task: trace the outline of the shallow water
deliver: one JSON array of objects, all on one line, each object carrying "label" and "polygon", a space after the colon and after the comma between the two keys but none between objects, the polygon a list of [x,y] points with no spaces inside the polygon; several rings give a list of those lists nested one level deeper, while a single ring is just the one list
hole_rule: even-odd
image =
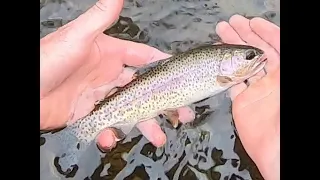
[{"label": "shallow water", "polygon": [[[239,140],[235,134],[230,109],[231,102],[224,93],[192,106],[198,114],[195,123],[183,125],[174,130],[164,119],[158,119],[168,138],[165,146],[157,149],[141,136],[137,129],[133,130],[123,142],[119,143],[115,149],[106,155],[94,150],[88,154],[88,160],[85,164],[81,164],[73,179],[164,179],[181,179],[185,178],[209,180],[224,179],[262,179],[254,164],[246,154]],[[107,34],[120,38],[148,44],[168,53],[173,53],[186,50],[199,44],[216,42],[219,38],[215,33],[215,25],[222,20],[227,20],[232,15],[236,13],[250,17],[258,16],[263,17],[280,25],[280,18],[279,1],[247,0],[157,0],[126,0],[120,19],[114,26],[104,32]],[[48,1],[40,1],[40,37],[42,37],[81,14],[85,10],[91,6],[95,1],[84,0],[80,1],[71,0],[67,1],[60,0]],[[41,179],[66,179],[58,173],[53,163],[54,155],[44,146],[40,147],[41,164],[40,175]],[[40,139],[40,144],[44,144],[44,139]]]}]

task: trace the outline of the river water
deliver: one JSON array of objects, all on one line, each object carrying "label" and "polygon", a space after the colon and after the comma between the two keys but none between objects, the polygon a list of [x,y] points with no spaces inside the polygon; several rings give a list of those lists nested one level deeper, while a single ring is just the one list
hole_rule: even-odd
[{"label": "river water", "polygon": [[[89,153],[87,163],[79,165],[78,171],[69,179],[133,179],[137,180],[142,179],[160,180],[172,179],[176,180],[185,178],[206,180],[231,179],[263,179],[252,161],[245,152],[234,130],[231,109],[231,103],[225,94],[223,93],[191,106],[198,112],[195,122],[181,126],[175,130],[167,121],[159,117],[159,121],[168,138],[164,147],[155,149],[135,128],[125,140],[117,145],[117,147],[107,154],[103,154],[95,150]],[[158,0],[126,0],[120,19],[109,29],[105,31],[106,34],[120,38],[148,44],[168,53],[174,53],[184,51],[199,44],[216,42],[220,39],[215,32],[215,25],[222,20],[226,20],[235,13],[250,17],[260,16],[269,20],[280,26],[280,7],[279,0]],[[42,0],[40,4],[40,38],[60,27],[78,16],[96,2],[91,0]],[[66,177],[60,174],[54,165],[54,156],[46,146],[41,146],[50,142],[40,138],[40,178],[44,180],[50,179],[66,179]]]}]

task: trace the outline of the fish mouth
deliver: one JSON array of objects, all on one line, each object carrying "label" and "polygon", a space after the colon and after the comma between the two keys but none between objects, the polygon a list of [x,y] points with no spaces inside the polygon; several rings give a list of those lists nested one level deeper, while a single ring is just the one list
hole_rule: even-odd
[{"label": "fish mouth", "polygon": [[[265,56],[261,55],[262,56],[258,58],[242,72],[239,74],[237,74],[233,77],[241,78],[245,77],[247,80],[247,78],[252,76],[256,74],[261,71],[264,67],[266,63],[267,59]],[[250,71],[252,73],[247,73]]]},{"label": "fish mouth", "polygon": [[265,54],[262,54],[260,58],[257,59],[257,62],[263,62],[267,60],[267,58]]},{"label": "fish mouth", "polygon": [[262,70],[265,66],[267,62],[267,60],[266,56],[262,55],[264,56],[262,56],[255,61],[257,62],[253,63],[253,64],[250,68],[254,67],[253,68],[253,74],[255,74]]},{"label": "fish mouth", "polygon": [[256,74],[261,71],[264,67],[266,63],[267,59],[267,58],[263,53],[261,56],[254,61],[251,65],[246,68],[246,69],[247,72],[251,71],[251,73],[249,73],[243,77],[246,77],[246,79]]}]

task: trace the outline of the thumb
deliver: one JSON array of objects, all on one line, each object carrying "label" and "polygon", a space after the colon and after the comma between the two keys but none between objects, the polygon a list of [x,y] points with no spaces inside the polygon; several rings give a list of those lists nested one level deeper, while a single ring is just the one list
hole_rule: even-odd
[{"label": "thumb", "polygon": [[72,29],[78,31],[77,36],[87,37],[89,36],[94,38],[104,31],[105,30],[117,20],[119,16],[123,6],[123,0],[99,0],[96,4],[81,15],[76,19],[74,21],[72,24]]}]

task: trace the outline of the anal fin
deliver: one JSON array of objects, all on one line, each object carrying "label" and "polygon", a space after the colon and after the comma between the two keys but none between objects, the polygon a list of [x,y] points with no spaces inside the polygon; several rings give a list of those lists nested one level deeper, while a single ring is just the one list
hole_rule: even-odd
[{"label": "anal fin", "polygon": [[127,136],[125,135],[129,134],[136,124],[134,123],[124,121],[122,122],[123,121],[116,123],[110,127],[108,128],[113,131],[117,139],[118,140],[122,140]]},{"label": "anal fin", "polygon": [[165,115],[174,128],[177,128],[179,124],[179,114],[177,110],[165,110],[163,114]]}]

